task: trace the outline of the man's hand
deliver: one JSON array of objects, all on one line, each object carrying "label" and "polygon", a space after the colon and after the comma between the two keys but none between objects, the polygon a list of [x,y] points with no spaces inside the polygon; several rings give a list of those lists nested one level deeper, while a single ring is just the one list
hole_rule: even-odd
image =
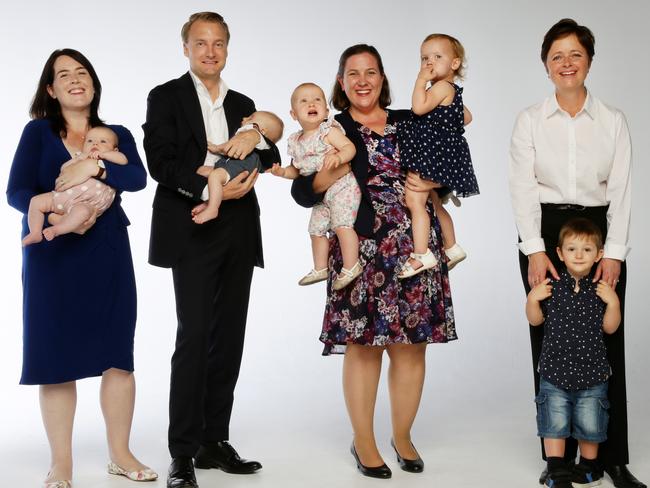
[{"label": "man's hand", "polygon": [[602,258],[597,267],[593,280],[594,282],[603,281],[607,283],[611,287],[615,289],[618,282],[621,270],[621,261],[609,258]]},{"label": "man's hand", "polygon": [[228,141],[215,147],[215,152],[236,159],[243,159],[252,152],[260,141],[260,134],[256,131],[251,129],[237,133]]},{"label": "man's hand", "polygon": [[258,170],[254,169],[251,173],[244,171],[228,182],[223,188],[223,200],[238,199],[245,195],[253,188],[258,176]]}]

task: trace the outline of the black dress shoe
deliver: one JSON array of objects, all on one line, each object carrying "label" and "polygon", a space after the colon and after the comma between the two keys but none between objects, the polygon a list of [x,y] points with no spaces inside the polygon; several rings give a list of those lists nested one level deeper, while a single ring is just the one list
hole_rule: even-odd
[{"label": "black dress shoe", "polygon": [[384,479],[388,479],[392,477],[392,472],[388,466],[385,463],[380,466],[374,467],[368,467],[362,464],[359,458],[353,441],[350,450],[356,462],[358,470],[365,476],[376,478]]},{"label": "black dress shoe", "polygon": [[628,469],[626,465],[613,465],[611,466],[606,466],[605,471],[610,477],[613,483],[616,488],[647,488],[646,484],[639,481]]},{"label": "black dress shoe", "polygon": [[215,468],[231,474],[251,474],[261,469],[262,467],[261,463],[240,458],[235,449],[230,445],[228,441],[219,441],[200,447],[196,455],[194,464],[196,468],[203,469],[208,469]]},{"label": "black dress shoe", "polygon": [[540,485],[543,485],[545,483],[548,476],[548,472],[547,468],[544,468],[544,469],[541,473],[538,481]]},{"label": "black dress shoe", "polygon": [[199,488],[195,476],[194,469],[191,457],[178,457],[173,458],[169,468],[167,482],[167,488]]},{"label": "black dress shoe", "polygon": [[393,439],[391,439],[391,445],[395,451],[397,456],[397,460],[402,470],[413,473],[419,473],[423,471],[424,467],[424,463],[419,454],[417,458],[413,460],[407,459],[402,458],[397,449],[394,443]]}]

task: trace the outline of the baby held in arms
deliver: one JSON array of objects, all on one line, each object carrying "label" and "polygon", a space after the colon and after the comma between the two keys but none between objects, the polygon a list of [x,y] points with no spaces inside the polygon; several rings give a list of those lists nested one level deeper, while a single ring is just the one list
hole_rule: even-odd
[{"label": "baby held in arms", "polygon": [[[195,223],[202,224],[217,217],[223,197],[223,187],[233,178],[245,171],[251,172],[256,169],[261,172],[265,171],[257,154],[253,152],[241,160],[228,158],[217,154],[218,146],[208,141],[208,153],[216,156],[215,160],[209,162],[215,169],[208,175],[208,184],[209,198],[207,202],[198,205],[192,209],[192,218]],[[241,126],[237,132],[254,129],[274,143],[278,142],[282,138],[284,124],[275,114],[265,111],[256,111],[247,117],[243,118]],[[196,171],[201,175],[202,166]]]},{"label": "baby held in arms", "polygon": [[[57,236],[76,231],[94,215],[98,218],[112,203],[115,197],[115,190],[99,180],[104,171],[103,159],[115,164],[124,165],[128,163],[126,156],[118,151],[118,138],[116,133],[108,127],[99,126],[90,129],[85,138],[82,152],[77,154],[69,161],[63,164],[62,168],[82,160],[91,159],[98,159],[99,175],[95,178],[90,178],[82,183],[60,192],[53,191],[37,195],[31,198],[28,213],[28,224],[30,232],[21,240],[24,246],[40,242],[44,238],[49,241]],[[43,229],[46,213],[54,213],[61,217],[52,219],[53,225]]]}]

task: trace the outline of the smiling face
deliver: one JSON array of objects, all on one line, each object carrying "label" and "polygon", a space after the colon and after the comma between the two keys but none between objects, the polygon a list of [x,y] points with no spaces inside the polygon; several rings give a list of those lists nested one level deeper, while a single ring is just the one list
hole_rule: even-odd
[{"label": "smiling face", "polygon": [[193,23],[188,33],[187,41],[183,43],[184,55],[189,58],[191,71],[202,80],[219,81],[221,72],[225,66],[228,53],[227,48],[227,33],[220,23],[210,22],[200,20]]},{"label": "smiling face", "polygon": [[85,153],[90,153],[94,151],[97,151],[101,153],[115,150],[117,146],[117,136],[112,130],[106,127],[96,127],[89,130],[84,140],[83,151]]},{"label": "smiling face", "polygon": [[324,93],[321,88],[313,84],[304,84],[296,88],[293,93],[291,99],[291,109],[290,113],[293,119],[298,121],[298,122],[304,130],[312,130],[316,128],[327,118],[328,110],[326,99]]},{"label": "smiling face", "polygon": [[588,275],[593,265],[603,257],[604,250],[598,247],[596,240],[592,237],[583,235],[573,234],[575,235],[567,235],[564,239],[562,246],[557,248],[557,252],[559,257],[565,264],[570,274],[576,278],[581,278]]},{"label": "smiling face", "polygon": [[444,80],[453,81],[456,76],[456,72],[461,65],[461,60],[457,57],[450,41],[444,38],[434,38],[423,43],[420,50],[421,68],[426,68],[433,69],[434,77],[433,81]]},{"label": "smiling face", "polygon": [[574,33],[565,37],[558,39],[552,43],[547,56],[545,65],[548,75],[558,91],[562,91],[580,89],[584,89],[584,83],[589,71],[590,65],[589,58],[586,50],[579,41]]},{"label": "smiling face", "polygon": [[88,70],[80,63],[67,55],[61,55],[55,61],[53,67],[54,74],[52,84],[47,86],[47,91],[50,96],[58,101],[61,107],[62,111],[73,110],[89,111],[89,108],[95,94],[93,82]]},{"label": "smiling face", "polygon": [[379,107],[379,101],[384,77],[381,73],[377,60],[374,56],[368,53],[360,53],[349,57],[345,63],[342,76],[338,76],[337,80],[350,102],[351,107],[361,111],[368,111]]}]

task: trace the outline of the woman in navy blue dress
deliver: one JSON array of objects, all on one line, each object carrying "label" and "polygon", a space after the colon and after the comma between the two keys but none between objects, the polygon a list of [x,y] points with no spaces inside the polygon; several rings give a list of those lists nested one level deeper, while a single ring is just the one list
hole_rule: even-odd
[{"label": "woman in navy blue dress", "polygon": [[[21,384],[39,384],[42,415],[52,454],[51,467],[45,483],[45,487],[68,488],[72,475],[71,438],[76,402],[76,379],[102,375],[100,399],[106,425],[110,457],[109,472],[139,479],[155,477],[154,473],[136,459],[129,450],[129,437],[134,405],[133,346],[136,315],[136,291],[133,267],[127,231],[128,220],[120,205],[120,191],[138,191],[146,186],[146,174],[130,132],[122,126],[109,126],[119,137],[118,148],[128,159],[128,165],[121,165],[89,159],[61,168],[82,146],[86,132],[92,127],[103,124],[98,115],[101,85],[91,64],[80,52],[68,49],[53,52],[43,70],[30,111],[32,119],[25,127],[13,160],[7,191],[8,203],[26,215],[31,196],[52,190],[63,191],[90,178],[98,178],[119,192],[113,203],[97,221],[93,216],[78,231],[23,248],[23,366]],[[28,232],[27,220],[23,217],[22,237]]]}]

